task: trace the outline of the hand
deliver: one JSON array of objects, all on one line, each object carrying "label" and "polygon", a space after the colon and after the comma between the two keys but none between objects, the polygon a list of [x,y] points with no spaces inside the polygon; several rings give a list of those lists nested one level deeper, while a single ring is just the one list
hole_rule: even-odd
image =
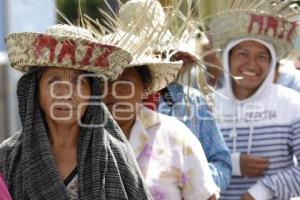
[{"label": "hand", "polygon": [[250,193],[246,192],[241,198],[241,200],[255,200],[251,195]]},{"label": "hand", "polygon": [[244,176],[253,177],[262,176],[264,172],[268,167],[269,165],[268,160],[263,158],[251,155],[240,154],[240,162],[241,174]]},{"label": "hand", "polygon": [[217,200],[216,196],[215,195],[213,195],[211,196],[206,200]]}]

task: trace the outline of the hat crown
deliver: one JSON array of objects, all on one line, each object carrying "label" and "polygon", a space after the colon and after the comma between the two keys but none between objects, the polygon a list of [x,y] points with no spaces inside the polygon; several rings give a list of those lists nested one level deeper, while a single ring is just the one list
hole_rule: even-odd
[{"label": "hat crown", "polygon": [[[270,14],[266,12],[255,10],[232,9],[230,10],[218,13],[212,17],[208,18],[208,26],[211,33],[212,39],[215,47],[218,48],[224,49],[230,41],[235,39],[252,37],[266,41],[270,43],[274,46],[278,59],[281,59],[286,56],[289,51],[293,48],[293,44],[297,33],[297,23],[281,16],[277,14]],[[235,18],[239,20],[231,20]]]},{"label": "hat crown", "polygon": [[157,0],[131,0],[122,6],[119,12],[119,18],[124,27],[121,28],[125,29],[125,31],[130,29],[134,27],[136,30],[136,34],[138,34],[142,32],[140,29],[147,31],[147,30],[162,26],[165,22],[166,18],[163,8]]},{"label": "hat crown", "polygon": [[80,28],[82,27],[77,27],[69,25],[56,24],[58,25],[54,25],[47,28],[46,32],[47,34],[56,35],[66,36],[75,37],[80,37],[85,39],[94,40],[94,38],[91,32],[86,29]]}]

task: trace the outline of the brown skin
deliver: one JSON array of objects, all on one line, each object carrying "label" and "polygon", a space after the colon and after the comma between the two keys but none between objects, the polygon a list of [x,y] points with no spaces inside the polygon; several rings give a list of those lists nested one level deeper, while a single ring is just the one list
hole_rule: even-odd
[{"label": "brown skin", "polygon": [[253,41],[244,41],[234,47],[231,52],[229,60],[231,74],[240,77],[244,78],[240,80],[233,80],[233,91],[236,97],[241,100],[245,99],[253,95],[260,86],[268,74],[271,62],[271,57],[269,52],[267,48],[263,45],[257,42]]},{"label": "brown skin", "polygon": [[[45,117],[48,127],[48,134],[52,151],[57,169],[63,181],[72,171],[77,165],[77,146],[80,132],[80,128],[76,119],[83,117],[86,110],[87,106],[82,106],[81,110],[79,106],[82,103],[88,103],[89,99],[84,97],[89,97],[91,94],[91,88],[89,80],[87,78],[79,79],[82,81],[77,82],[78,78],[83,72],[79,70],[63,68],[56,68],[53,67],[45,69],[41,76],[39,84],[39,103]],[[51,105],[58,102],[68,104],[71,106],[59,105],[53,107],[53,114],[51,114]],[[69,82],[71,87],[69,87],[64,84],[59,83],[58,81],[65,81]],[[61,117],[67,117],[71,112],[71,118],[67,120],[62,120]],[[80,90],[83,97],[80,96],[77,91],[77,86],[80,86]],[[71,93],[69,97],[61,97]],[[53,87],[53,94],[51,94],[51,87]]]},{"label": "brown skin", "polygon": [[269,165],[268,160],[263,158],[252,155],[249,155],[241,154],[240,158],[240,162],[241,172],[243,176],[254,177],[262,176],[263,174],[267,169]]},{"label": "brown skin", "polygon": [[[142,104],[142,98],[144,90],[143,83],[137,71],[133,68],[127,68],[119,78],[115,81],[108,82],[108,95],[104,96],[103,101],[107,106],[110,112],[124,133],[127,138],[129,139],[132,126],[134,125],[138,109],[138,105]],[[113,86],[113,85],[115,85],[115,90]],[[123,98],[117,98],[121,96]]]},{"label": "brown skin", "polygon": [[246,192],[241,198],[241,200],[255,200],[251,195],[250,193]]},{"label": "brown skin", "polygon": [[213,195],[206,200],[217,200],[216,196],[214,195]]}]

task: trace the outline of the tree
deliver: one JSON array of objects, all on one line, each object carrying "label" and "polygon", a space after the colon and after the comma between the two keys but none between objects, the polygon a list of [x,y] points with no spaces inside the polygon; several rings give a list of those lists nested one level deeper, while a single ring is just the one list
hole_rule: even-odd
[{"label": "tree", "polygon": [[[77,22],[78,21],[79,13],[79,8],[81,8],[81,10],[82,14],[86,14],[92,18],[94,19],[98,19],[100,22],[103,21],[103,16],[99,11],[99,9],[102,9],[108,11],[110,10],[107,6],[104,0],[57,0],[57,6],[59,11],[69,20],[73,23]],[[111,8],[116,12],[118,8],[118,4],[117,0],[109,0],[107,1]],[[58,15],[58,21],[65,23],[66,23],[62,16]]]}]

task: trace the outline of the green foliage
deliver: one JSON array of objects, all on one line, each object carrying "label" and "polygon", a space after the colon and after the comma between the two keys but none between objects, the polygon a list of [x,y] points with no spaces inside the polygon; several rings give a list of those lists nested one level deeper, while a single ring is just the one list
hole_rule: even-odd
[{"label": "green foliage", "polygon": [[[75,23],[78,21],[79,13],[79,4],[81,8],[81,12],[88,15],[92,18],[95,19],[99,19],[99,21],[103,21],[103,16],[100,14],[99,9],[108,10],[110,9],[108,9],[104,0],[56,0],[57,2],[57,6],[58,10],[64,14],[67,18],[69,20],[73,23]],[[109,4],[115,9],[117,8],[117,0],[108,0]],[[57,18],[59,22],[61,22],[65,23],[66,21],[58,14]],[[121,2],[125,2],[124,0]]]}]

